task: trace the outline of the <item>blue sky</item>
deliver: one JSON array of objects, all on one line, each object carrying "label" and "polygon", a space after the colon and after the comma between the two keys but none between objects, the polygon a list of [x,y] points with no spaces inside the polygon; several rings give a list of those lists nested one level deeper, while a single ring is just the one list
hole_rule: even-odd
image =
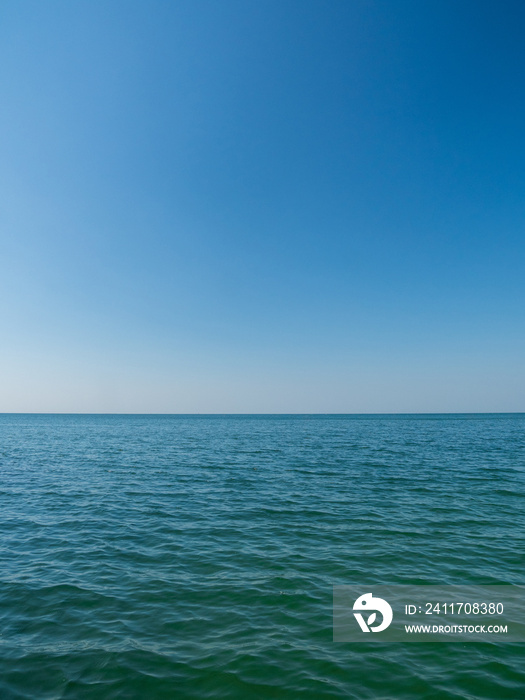
[{"label": "blue sky", "polygon": [[0,210],[0,412],[442,412],[525,410],[525,128],[525,5],[519,1],[233,0],[27,2],[5,0],[0,9],[0,184],[3,195]]}]

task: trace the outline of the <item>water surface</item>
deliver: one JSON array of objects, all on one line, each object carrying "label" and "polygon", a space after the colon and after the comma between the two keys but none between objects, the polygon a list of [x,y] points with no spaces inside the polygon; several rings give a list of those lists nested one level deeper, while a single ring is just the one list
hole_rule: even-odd
[{"label": "water surface", "polygon": [[176,416],[0,415],[0,526],[1,530],[0,607],[0,698],[136,699],[286,699],[463,700],[525,697],[524,646],[499,643],[384,645],[335,644],[332,640],[332,586],[339,583],[472,584],[525,583],[525,414],[495,415],[361,416]]}]

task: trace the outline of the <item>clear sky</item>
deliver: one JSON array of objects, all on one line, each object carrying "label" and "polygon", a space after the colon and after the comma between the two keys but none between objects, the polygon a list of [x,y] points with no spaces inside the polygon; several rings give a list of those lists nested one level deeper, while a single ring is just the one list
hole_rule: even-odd
[{"label": "clear sky", "polygon": [[0,412],[158,412],[163,413],[525,411],[525,2],[506,0],[111,0],[3,0],[0,6]]}]

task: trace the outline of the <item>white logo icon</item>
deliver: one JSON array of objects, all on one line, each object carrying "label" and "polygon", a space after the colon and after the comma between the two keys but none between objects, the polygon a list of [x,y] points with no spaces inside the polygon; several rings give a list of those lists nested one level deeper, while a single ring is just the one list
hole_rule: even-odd
[{"label": "white logo icon", "polygon": [[366,623],[361,612],[354,612],[354,615],[360,627],[363,632],[379,632],[384,630],[392,623],[393,612],[391,607],[387,601],[377,597],[373,597],[372,593],[368,593],[359,597],[355,602],[353,608],[354,611],[377,611],[381,613],[383,618],[382,622],[376,626],[372,626],[375,621],[377,616],[376,612],[372,612],[369,616]]}]

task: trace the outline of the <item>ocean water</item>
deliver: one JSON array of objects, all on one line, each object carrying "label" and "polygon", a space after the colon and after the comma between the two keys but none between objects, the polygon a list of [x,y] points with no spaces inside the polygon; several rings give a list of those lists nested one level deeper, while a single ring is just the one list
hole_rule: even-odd
[{"label": "ocean water", "polygon": [[0,415],[0,698],[44,699],[257,699],[456,700],[525,698],[525,646],[500,643],[350,644],[332,642],[332,586],[343,584],[523,584],[525,580],[525,414],[495,415],[336,416],[172,416]]}]

